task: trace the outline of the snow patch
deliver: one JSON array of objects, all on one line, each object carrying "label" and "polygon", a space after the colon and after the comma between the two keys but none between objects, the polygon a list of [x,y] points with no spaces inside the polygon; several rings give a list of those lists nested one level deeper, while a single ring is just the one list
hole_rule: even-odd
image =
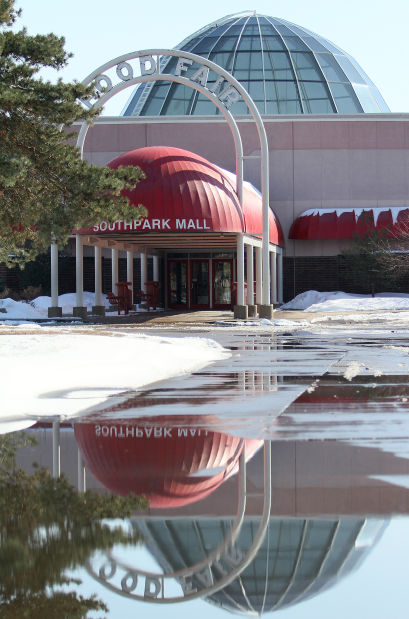
[{"label": "snow patch", "polygon": [[151,383],[196,371],[212,362],[229,357],[231,353],[213,340],[199,337],[164,337],[141,334],[120,334],[104,335],[64,331],[56,328],[42,332],[11,334],[11,327],[9,335],[4,328],[0,336],[0,374],[2,378],[2,403],[0,421],[8,422],[25,419],[38,419],[44,416],[66,416],[82,414],[105,402],[109,398],[130,390],[135,390]]}]

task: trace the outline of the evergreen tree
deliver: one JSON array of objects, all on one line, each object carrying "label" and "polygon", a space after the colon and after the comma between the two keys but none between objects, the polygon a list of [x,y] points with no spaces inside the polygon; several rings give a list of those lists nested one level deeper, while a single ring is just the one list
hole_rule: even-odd
[{"label": "evergreen tree", "polygon": [[39,77],[40,70],[46,66],[58,70],[66,65],[70,56],[64,49],[64,39],[53,34],[30,36],[25,29],[14,31],[13,26],[20,13],[14,9],[14,0],[0,0],[0,261],[10,265],[17,263],[22,265],[49,248],[51,237],[62,247],[72,230],[90,226],[102,220],[113,221],[135,215],[135,210],[121,193],[124,188],[132,188],[144,173],[133,167],[125,167],[114,170],[98,167],[81,160],[78,150],[69,142],[67,133],[75,122],[92,121],[95,111],[85,109],[78,101],[94,92],[92,87],[84,87],[78,83],[65,83],[61,80],[54,84]]},{"label": "evergreen tree", "polygon": [[91,610],[107,611],[106,605],[94,596],[85,598],[74,591],[58,590],[61,585],[74,586],[80,583],[65,573],[85,565],[95,551],[110,550],[115,544],[136,545],[140,540],[139,534],[134,530],[127,532],[120,526],[109,526],[104,519],[127,519],[135,510],[146,509],[148,504],[145,498],[130,494],[126,497],[88,492],[79,494],[64,475],[54,480],[46,470],[38,470],[32,476],[15,466],[15,456],[18,448],[33,442],[29,437],[17,433],[0,436],[0,614],[1,618],[56,619],[85,619]]}]

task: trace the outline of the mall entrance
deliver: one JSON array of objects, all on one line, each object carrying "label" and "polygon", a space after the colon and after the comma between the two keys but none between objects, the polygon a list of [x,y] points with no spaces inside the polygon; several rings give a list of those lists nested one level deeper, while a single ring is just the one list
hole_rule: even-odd
[{"label": "mall entrance", "polygon": [[233,256],[225,257],[195,257],[191,256],[178,258],[168,257],[167,262],[167,304],[169,308],[178,309],[230,309],[232,304],[232,284],[234,279],[233,268]]}]

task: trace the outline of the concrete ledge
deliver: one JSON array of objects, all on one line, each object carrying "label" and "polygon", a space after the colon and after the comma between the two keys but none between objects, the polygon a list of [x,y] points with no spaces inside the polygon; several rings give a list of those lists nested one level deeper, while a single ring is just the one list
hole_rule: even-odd
[{"label": "concrete ledge", "polygon": [[62,308],[57,306],[55,307],[49,307],[48,310],[48,317],[51,318],[62,317]]},{"label": "concrete ledge", "polygon": [[274,308],[273,305],[269,304],[270,305],[263,305],[263,304],[258,306],[259,313],[259,317],[262,318],[266,318],[271,320],[273,317]]},{"label": "concrete ledge", "polygon": [[84,319],[87,317],[87,308],[85,307],[80,306],[76,306],[74,307],[73,308],[73,316],[78,317]]},{"label": "concrete ledge", "polygon": [[258,313],[258,306],[256,305],[248,305],[248,317],[256,317]]},{"label": "concrete ledge", "polygon": [[92,309],[91,314],[94,315],[101,316],[105,316],[105,306],[92,306]]},{"label": "concrete ledge", "polygon": [[244,320],[248,318],[248,306],[246,305],[235,305],[234,308],[234,318]]}]

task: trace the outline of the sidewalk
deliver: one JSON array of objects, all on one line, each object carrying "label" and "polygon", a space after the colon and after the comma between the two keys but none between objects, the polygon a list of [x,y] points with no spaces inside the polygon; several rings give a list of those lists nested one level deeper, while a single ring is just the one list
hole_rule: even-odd
[{"label": "sidewalk", "polygon": [[[199,310],[187,312],[183,311],[167,310],[168,311],[141,312],[118,316],[112,314],[104,317],[88,316],[83,324],[132,324],[144,326],[195,326],[216,324],[225,322],[231,324],[237,323],[238,327],[243,321],[234,319],[233,311],[222,310]],[[300,310],[275,310],[273,316],[273,322],[277,320],[286,320],[294,322],[329,322],[334,325],[337,323],[342,324],[348,323],[348,318],[355,317],[380,314],[379,310],[327,312],[307,312]],[[259,318],[247,318],[246,324],[253,322],[260,325]],[[389,314],[399,314],[402,310],[388,310]],[[352,322],[360,322],[356,320]]]}]

